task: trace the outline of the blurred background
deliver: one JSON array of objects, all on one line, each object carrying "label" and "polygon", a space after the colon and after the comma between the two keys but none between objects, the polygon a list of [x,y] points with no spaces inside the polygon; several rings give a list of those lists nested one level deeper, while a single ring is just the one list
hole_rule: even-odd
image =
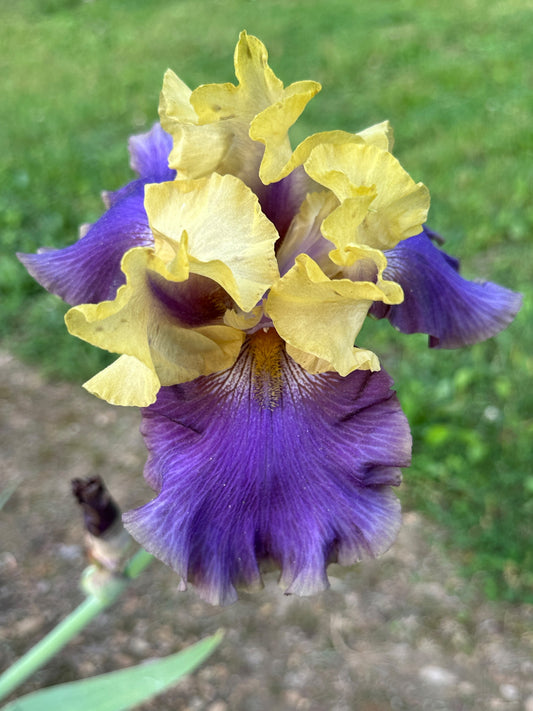
[{"label": "blurred background", "polygon": [[[132,178],[127,151],[127,136],[148,130],[157,118],[158,97],[164,72],[169,66],[192,88],[202,83],[235,81],[231,57],[241,28],[259,37],[268,47],[272,69],[286,83],[308,78],[322,82],[322,92],[310,103],[291,134],[293,145],[310,133],[335,128],[355,131],[388,118],[395,129],[395,154],[415,180],[425,182],[433,196],[428,225],[446,238],[445,250],[460,258],[465,276],[498,282],[524,294],[524,305],[514,324],[495,340],[459,351],[428,351],[425,336],[400,336],[386,322],[368,323],[363,332],[364,344],[376,350],[395,382],[414,435],[414,461],[400,493],[404,508],[416,525],[423,519],[434,533],[430,545],[453,560],[454,584],[473,595],[465,607],[481,604],[511,605],[504,610],[529,610],[533,599],[533,475],[530,446],[533,437],[531,262],[533,215],[533,71],[532,0],[381,0],[377,1],[219,0],[20,0],[0,5],[0,157],[0,334],[5,378],[2,387],[6,427],[13,427],[14,387],[23,388],[28,413],[24,427],[33,428],[34,466],[42,460],[43,417],[54,417],[44,394],[61,410],[60,399],[80,390],[79,385],[105,364],[106,355],[67,335],[63,322],[64,305],[35,284],[15,258],[14,252],[69,245],[77,238],[79,224],[96,221],[102,211],[100,191],[117,189]],[[39,494],[29,477],[5,505],[2,516],[14,516]],[[344,708],[340,701],[298,706],[281,683],[279,694],[269,701],[277,708]],[[105,467],[121,441],[100,439],[93,447],[92,464]],[[321,613],[298,607],[306,641],[321,627]],[[186,695],[167,708],[262,709],[248,701],[227,706],[190,705]],[[77,423],[76,442],[91,425],[113,409],[98,402],[94,421]],[[384,699],[346,708],[402,708]],[[15,459],[6,470],[6,482],[17,484]],[[134,464],[141,469],[142,449],[136,439]],[[84,398],[78,415],[64,415],[69,425],[89,406]],[[26,364],[14,376],[12,355]],[[533,644],[531,625],[519,637]],[[59,421],[47,436],[62,438]],[[61,449],[49,446],[62,469]],[[78,523],[75,510],[63,533]]]}]

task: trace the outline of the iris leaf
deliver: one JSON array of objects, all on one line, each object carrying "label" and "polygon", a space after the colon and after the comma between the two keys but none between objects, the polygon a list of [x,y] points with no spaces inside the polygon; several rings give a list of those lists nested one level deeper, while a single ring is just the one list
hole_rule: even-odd
[{"label": "iris leaf", "polygon": [[219,631],[212,636],[204,639],[177,653],[156,661],[144,663],[125,669],[78,681],[59,685],[38,691],[11,702],[2,708],[2,711],[55,711],[59,708],[74,709],[78,711],[122,711],[133,707],[160,693],[198,667],[216,648],[222,640],[223,632]]}]

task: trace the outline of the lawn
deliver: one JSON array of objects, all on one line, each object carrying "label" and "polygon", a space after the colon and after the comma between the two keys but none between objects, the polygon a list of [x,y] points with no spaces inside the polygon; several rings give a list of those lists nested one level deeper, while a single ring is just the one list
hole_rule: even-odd
[{"label": "lawn", "polygon": [[116,189],[132,178],[127,159],[127,136],[146,130],[157,118],[157,101],[164,71],[170,66],[192,87],[204,82],[233,81],[232,52],[241,28],[259,36],[269,48],[271,66],[286,83],[310,77],[324,84],[294,129],[294,143],[310,133],[335,127],[353,131],[388,118],[395,128],[395,153],[413,177],[427,184],[433,197],[429,225],[446,238],[446,250],[461,258],[465,275],[498,281],[524,294],[525,304],[515,323],[495,340],[462,351],[427,351],[425,336],[401,337],[384,322],[365,325],[362,344],[376,349],[395,381],[414,434],[414,464],[405,474],[404,504],[436,519],[448,533],[447,545],[457,553],[467,575],[477,575],[489,597],[533,601],[533,472],[531,467],[533,343],[530,258],[533,221],[533,163],[532,110],[533,2],[529,0],[380,0],[376,2],[279,0],[130,1],[20,0],[0,9],[0,66],[4,89],[0,110],[0,235],[1,345],[40,367],[47,376],[82,382],[106,362],[105,355],[67,335],[62,320],[64,306],[34,283],[14,257],[14,251],[35,251],[40,245],[60,247],[76,240],[79,224],[94,221],[101,212],[100,191]]}]

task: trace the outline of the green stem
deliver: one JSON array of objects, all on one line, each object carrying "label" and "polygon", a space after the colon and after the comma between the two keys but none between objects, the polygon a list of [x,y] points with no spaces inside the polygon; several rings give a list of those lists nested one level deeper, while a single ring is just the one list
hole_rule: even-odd
[{"label": "green stem", "polygon": [[153,559],[153,556],[145,550],[141,548],[128,562],[125,567],[124,574],[130,580],[134,579],[140,575]]},{"label": "green stem", "polygon": [[55,655],[98,614],[115,602],[131,580],[137,577],[154,558],[141,548],[130,560],[126,566],[122,576],[110,576],[108,588],[99,595],[90,595],[68,616],[61,622],[46,636],[0,676],[0,699],[4,698]]}]

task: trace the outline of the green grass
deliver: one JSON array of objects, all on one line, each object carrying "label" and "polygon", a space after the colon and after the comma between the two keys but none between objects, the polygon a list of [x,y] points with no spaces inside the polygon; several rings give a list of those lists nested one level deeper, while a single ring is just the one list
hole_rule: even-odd
[{"label": "green grass", "polygon": [[62,322],[63,306],[31,281],[12,253],[68,244],[75,240],[79,223],[94,221],[101,213],[100,190],[116,188],[130,179],[126,147],[127,135],[147,129],[157,117],[158,94],[165,69],[170,66],[191,86],[210,81],[233,81],[232,54],[239,30],[245,28],[266,42],[274,70],[287,83],[307,77],[321,81],[324,87],[294,129],[294,141],[312,132],[335,127],[354,131],[388,117],[395,127],[397,155],[413,177],[426,183],[432,192],[431,226],[447,237],[447,250],[462,258],[466,275],[499,281],[525,294],[526,303],[515,324],[496,340],[457,352],[428,352],[424,336],[402,337],[382,323],[365,326],[365,344],[375,348],[396,380],[401,400],[411,422],[415,441],[413,466],[405,475],[404,503],[437,519],[449,533],[448,547],[458,552],[466,573],[480,578],[489,597],[533,600],[533,476],[530,453],[533,436],[531,266],[533,155],[530,59],[533,55],[532,0],[382,0],[378,2],[277,0],[142,1],[20,0],[0,9],[0,68],[4,84],[0,113],[0,234],[2,253],[0,264],[1,336],[3,346],[37,364],[50,376],[82,381],[107,362],[105,355],[67,335]]}]

